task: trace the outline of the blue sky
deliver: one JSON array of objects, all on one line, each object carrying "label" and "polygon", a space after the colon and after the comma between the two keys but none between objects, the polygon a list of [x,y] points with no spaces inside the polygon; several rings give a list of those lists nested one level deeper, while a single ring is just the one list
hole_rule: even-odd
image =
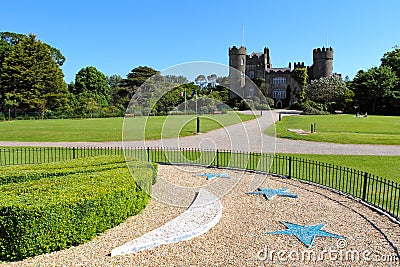
[{"label": "blue sky", "polygon": [[326,45],[328,35],[328,45],[334,47],[334,71],[353,78],[357,71],[379,65],[382,55],[400,43],[400,1],[394,0],[374,1],[370,0],[358,1],[353,0],[321,1],[314,0],[292,1],[208,1],[95,1],[89,0],[47,1],[16,0],[18,1],[1,1],[0,31],[8,31],[26,34],[33,33],[41,40],[59,49],[67,59],[63,67],[66,82],[73,81],[77,72],[83,67],[94,66],[107,75],[117,74],[126,77],[130,70],[140,65],[146,65],[158,70],[162,70],[177,64],[194,61],[211,61],[228,65],[228,47],[235,45],[240,46],[242,42],[242,24],[245,29],[245,44],[248,52],[261,51],[266,46],[270,48],[271,61],[274,67],[285,67],[290,62],[304,61],[308,65],[312,65],[312,49]]}]

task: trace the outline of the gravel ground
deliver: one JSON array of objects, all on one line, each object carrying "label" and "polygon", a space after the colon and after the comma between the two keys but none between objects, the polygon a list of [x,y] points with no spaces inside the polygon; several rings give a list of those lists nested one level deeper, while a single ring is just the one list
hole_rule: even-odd
[{"label": "gravel ground", "polygon": [[[358,202],[325,189],[292,180],[257,174],[246,173],[238,171],[223,170],[234,179],[236,184],[222,198],[223,214],[219,223],[209,231],[201,236],[190,240],[168,245],[162,245],[153,249],[123,256],[110,257],[111,250],[164,224],[185,211],[184,207],[172,206],[153,199],[141,213],[83,245],[48,254],[42,255],[19,262],[3,263],[1,267],[10,266],[400,266],[400,261],[392,262],[399,256],[400,238],[400,227],[385,216],[375,212]],[[220,178],[211,182],[200,176],[192,176],[193,172],[222,172],[221,170],[199,169],[159,165],[160,178],[178,185],[193,188],[219,186],[225,181],[229,183],[228,179]],[[346,237],[346,239],[331,239],[324,237],[317,237],[313,247],[309,249],[293,236],[283,235],[269,235],[264,232],[286,229],[281,221],[307,225],[326,223],[324,230]],[[298,198],[289,198],[277,196],[269,201],[262,196],[248,195],[244,193],[253,190],[253,180],[263,181],[262,187],[279,188],[288,187],[292,193],[298,194]],[[318,259],[309,261],[307,257],[302,257],[303,252],[312,250]],[[360,257],[351,258],[349,254],[356,255]],[[263,252],[268,252],[265,258]],[[281,251],[279,255],[276,251]]]}]

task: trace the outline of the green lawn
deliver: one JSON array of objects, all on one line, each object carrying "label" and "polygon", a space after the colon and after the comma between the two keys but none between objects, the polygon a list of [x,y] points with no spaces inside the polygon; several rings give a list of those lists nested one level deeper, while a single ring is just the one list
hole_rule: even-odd
[{"label": "green lawn", "polygon": [[281,154],[283,155],[292,156],[297,158],[301,158],[325,163],[333,164],[339,166],[346,167],[362,171],[388,179],[398,183],[400,183],[400,156],[370,156],[348,155],[324,155],[302,154]]},{"label": "green lawn", "polygon": [[[120,141],[122,137],[123,118],[98,118],[94,119],[67,119],[45,120],[29,120],[5,122],[0,122],[0,141],[50,142],[85,142]],[[148,140],[161,138],[161,132],[163,138],[168,138],[180,136],[187,136],[196,131],[196,116],[191,115],[185,116],[170,116],[140,117],[130,118],[125,121],[126,137],[130,140]],[[231,112],[231,113],[220,115],[205,115],[200,117],[201,132],[205,132],[244,121],[254,119],[254,115],[244,115]]]},{"label": "green lawn", "polygon": [[[369,116],[366,118],[362,117],[358,118],[353,115],[344,114],[342,115],[317,115],[295,116],[284,116],[281,121],[276,123],[276,131],[277,137],[284,138],[322,142],[327,142],[349,144],[377,144],[400,145],[400,117],[396,116]],[[311,126],[315,121],[317,133],[302,135],[288,131],[288,129],[297,129],[310,130]],[[272,134],[273,128],[271,127],[266,130],[266,134]]]}]

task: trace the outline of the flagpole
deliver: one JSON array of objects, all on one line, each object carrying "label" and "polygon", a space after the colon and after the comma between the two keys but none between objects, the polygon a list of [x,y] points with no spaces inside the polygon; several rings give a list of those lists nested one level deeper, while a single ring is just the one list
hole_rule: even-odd
[{"label": "flagpole", "polygon": [[186,90],[186,86],[184,89],[185,104],[184,108],[185,112],[184,112],[186,116],[187,112],[187,103]]}]

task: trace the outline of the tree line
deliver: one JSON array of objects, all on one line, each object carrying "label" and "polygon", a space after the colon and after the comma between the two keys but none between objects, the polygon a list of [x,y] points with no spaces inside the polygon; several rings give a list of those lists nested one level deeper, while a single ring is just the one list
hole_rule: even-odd
[{"label": "tree line", "polygon": [[[93,66],[84,67],[78,71],[73,82],[66,84],[61,68],[66,59],[59,50],[38,40],[34,34],[27,35],[7,32],[0,32],[0,119],[8,119],[14,117],[64,118],[79,117],[92,117],[123,116],[130,101],[143,83],[153,76],[157,79],[164,79],[166,83],[177,85],[158,99],[147,113],[166,114],[187,99],[208,97],[224,103],[229,102],[228,77],[217,77],[214,73],[208,76],[199,75],[194,82],[189,82],[186,77],[173,75],[161,76],[159,72],[147,66],[139,66],[131,70],[124,79],[119,75],[107,76]],[[161,91],[161,87],[153,92],[142,93],[139,97],[151,99]],[[181,95],[186,92],[186,96]]]},{"label": "tree line", "polygon": [[323,78],[306,82],[307,78],[307,69],[301,69],[295,70],[293,74],[299,85],[300,90],[297,94],[298,102],[294,103],[291,108],[303,109],[305,113],[312,114],[318,114],[333,113],[336,111],[341,111],[349,113],[362,113],[392,115],[400,115],[400,48],[396,46],[392,50],[387,52],[382,56],[380,65],[376,67],[372,67],[366,70],[359,70],[352,81],[347,75],[343,80],[338,74],[331,77]]},{"label": "tree line", "polygon": [[[212,74],[208,76],[201,74],[193,82],[189,82],[186,77],[173,75],[161,76],[158,71],[146,66],[139,66],[131,70],[124,78],[118,75],[107,76],[93,66],[84,67],[78,71],[73,82],[66,84],[61,68],[66,59],[58,49],[40,41],[34,34],[26,35],[8,32],[0,32],[0,119],[22,116],[32,116],[44,118],[93,117],[123,116],[132,98],[144,82],[153,77],[163,81],[151,90],[143,90],[138,97],[147,101],[154,100],[154,105],[140,112],[159,114],[167,114],[186,100],[194,98],[210,101],[205,99],[215,99],[201,112],[212,112],[212,109],[218,109],[217,102],[226,104],[233,108],[244,109],[248,108],[265,109],[273,105],[273,100],[267,97],[261,100],[259,95],[249,99],[231,98],[229,90],[229,79]],[[309,81],[306,69],[299,68],[294,70],[292,75],[299,85],[300,90],[296,92],[297,102],[293,104],[292,108],[304,109],[305,113],[314,114],[332,113],[336,111],[400,115],[400,48],[396,46],[382,56],[380,66],[359,71],[353,80],[336,76]],[[157,95],[163,92],[161,87],[165,87],[175,85],[171,90],[155,99]],[[258,80],[254,80],[263,93],[267,96],[267,91]]]}]

